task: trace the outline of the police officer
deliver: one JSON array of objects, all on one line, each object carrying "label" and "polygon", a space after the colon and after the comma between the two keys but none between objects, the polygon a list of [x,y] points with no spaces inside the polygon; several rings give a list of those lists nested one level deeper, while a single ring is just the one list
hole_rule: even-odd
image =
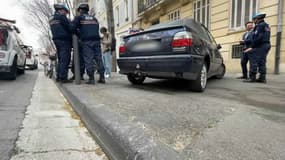
[{"label": "police officer", "polygon": [[77,9],[80,14],[79,16],[76,16],[72,23],[72,29],[74,32],[78,30],[79,30],[79,35],[81,42],[84,61],[85,66],[87,74],[89,77],[87,84],[95,84],[95,80],[94,75],[95,70],[94,65],[94,58],[96,62],[98,67],[98,71],[100,75],[99,83],[105,83],[105,79],[104,74],[105,70],[103,65],[102,58],[99,30],[99,24],[97,19],[89,14],[89,5],[83,3],[79,5]]},{"label": "police officer", "polygon": [[68,14],[69,10],[67,6],[64,3],[54,4],[55,14],[50,18],[49,22],[51,30],[54,43],[56,47],[58,59],[57,76],[56,80],[63,83],[68,83],[73,81],[68,80],[68,67],[70,63],[71,54],[72,42],[71,32],[70,23],[66,15]]},{"label": "police officer", "polygon": [[[250,71],[250,79],[244,82],[255,82],[266,83],[266,58],[269,51],[271,47],[270,42],[270,28],[268,24],[263,20],[266,16],[266,14],[258,13],[253,16],[253,20],[256,26],[255,26],[253,30],[252,41],[252,47],[247,51],[252,52],[254,52],[255,59],[256,59],[251,66]],[[256,80],[257,69],[260,74],[259,78]]]}]

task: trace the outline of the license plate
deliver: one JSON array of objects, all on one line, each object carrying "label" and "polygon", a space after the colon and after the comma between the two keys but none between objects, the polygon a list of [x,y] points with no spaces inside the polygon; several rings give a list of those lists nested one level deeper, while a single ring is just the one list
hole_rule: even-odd
[{"label": "license plate", "polygon": [[140,43],[135,45],[134,47],[133,45],[133,51],[147,51],[152,50],[150,51],[157,50],[160,48],[160,43],[156,41],[150,41],[148,42]]}]

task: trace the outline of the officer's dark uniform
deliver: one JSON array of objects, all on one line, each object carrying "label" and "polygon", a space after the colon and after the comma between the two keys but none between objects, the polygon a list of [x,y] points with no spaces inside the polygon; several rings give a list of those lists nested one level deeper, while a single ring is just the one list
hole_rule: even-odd
[{"label": "officer's dark uniform", "polygon": [[[71,54],[72,42],[70,23],[66,16],[61,14],[57,11],[55,13],[50,19],[49,22],[51,29],[53,40],[56,47],[59,65],[58,64],[57,75],[57,80],[63,81],[67,80],[68,76],[68,67],[70,63]],[[59,9],[55,7],[56,10]]]},{"label": "officer's dark uniform", "polygon": [[[99,29],[99,25],[98,20],[94,17],[88,14],[89,6],[86,10],[86,8],[81,8],[85,10],[78,16],[76,17],[72,23],[72,30],[75,31],[79,29],[80,38],[81,42],[84,61],[86,71],[89,77],[89,84],[93,84],[95,83],[94,78],[94,74],[95,70],[94,65],[94,58],[96,62],[98,67],[98,71],[100,75],[100,79],[99,82],[104,83],[105,83],[104,73],[105,71],[102,60],[101,46],[100,41]],[[88,4],[83,4],[86,5]],[[80,10],[80,5],[79,8]]]},{"label": "officer's dark uniform", "polygon": [[271,47],[270,42],[270,28],[268,24],[262,19],[265,18],[265,14],[261,14],[260,16],[262,20],[259,21],[254,28],[252,38],[252,47],[254,51],[254,55],[256,60],[253,66],[251,67],[250,72],[250,78],[254,80],[256,79],[257,70],[259,71],[260,75],[259,80],[258,78],[257,82],[261,82],[265,83],[266,81],[266,58],[269,51]]}]

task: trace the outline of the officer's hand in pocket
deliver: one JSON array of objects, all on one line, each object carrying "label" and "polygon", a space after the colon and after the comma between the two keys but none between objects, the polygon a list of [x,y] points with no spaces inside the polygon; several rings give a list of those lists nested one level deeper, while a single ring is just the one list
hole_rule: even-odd
[{"label": "officer's hand in pocket", "polygon": [[251,53],[251,52],[253,49],[252,48],[248,48],[243,52],[247,53]]}]

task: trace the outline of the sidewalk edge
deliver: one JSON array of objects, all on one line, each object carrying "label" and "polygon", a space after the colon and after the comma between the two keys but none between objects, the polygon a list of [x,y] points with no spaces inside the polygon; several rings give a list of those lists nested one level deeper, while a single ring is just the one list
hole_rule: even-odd
[{"label": "sidewalk edge", "polygon": [[62,93],[85,124],[87,128],[109,157],[110,159],[115,160],[151,160],[149,159],[158,160],[174,160],[185,159],[180,155],[177,152],[162,144],[154,142],[154,140],[144,135],[143,130],[138,128],[131,124],[129,124],[117,115],[106,110],[101,108],[91,107],[84,104],[66,87],[64,85],[56,84]]}]

